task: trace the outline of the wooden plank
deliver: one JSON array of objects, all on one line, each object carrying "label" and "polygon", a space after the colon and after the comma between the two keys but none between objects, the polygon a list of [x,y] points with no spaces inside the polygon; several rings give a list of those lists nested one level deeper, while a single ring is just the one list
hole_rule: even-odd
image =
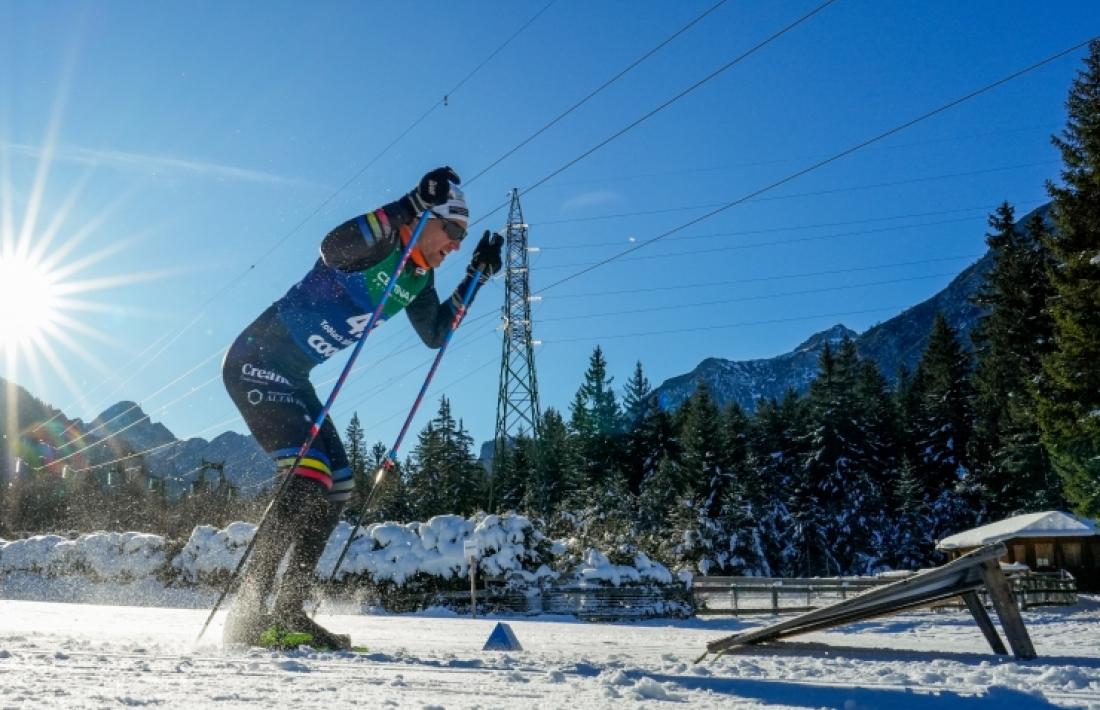
[{"label": "wooden plank", "polygon": [[761,629],[716,640],[707,644],[707,652],[717,652],[735,645],[759,642],[807,632],[812,629],[828,628],[862,618],[887,614],[899,609],[923,606],[930,602],[950,597],[977,587],[982,582],[981,566],[988,561],[997,566],[996,560],[1005,553],[1004,543],[997,543],[966,554],[942,566],[863,593],[840,602]]},{"label": "wooden plank", "polygon": [[960,596],[975,619],[994,652],[1000,655],[1007,655],[1008,651],[996,630],[982,602],[975,591],[969,591]]},{"label": "wooden plank", "polygon": [[1037,655],[1007,580],[995,560],[984,561],[981,568],[982,574],[992,602],[1013,652],[1016,657],[1025,660],[1035,659]]},{"label": "wooden plank", "polygon": [[[708,652],[725,650],[736,645],[749,645],[768,642],[845,625],[857,621],[862,621],[892,615],[899,612],[927,606],[931,603],[959,596],[959,590],[952,590],[941,592],[930,598],[923,598],[906,603],[889,602],[864,609],[854,609],[837,615],[810,621],[800,625],[777,629],[778,625],[736,635],[723,640],[729,642],[725,648],[717,649],[711,648],[712,644],[708,644]],[[974,589],[981,583],[973,583]],[[805,618],[810,615],[804,615],[799,618]]]}]

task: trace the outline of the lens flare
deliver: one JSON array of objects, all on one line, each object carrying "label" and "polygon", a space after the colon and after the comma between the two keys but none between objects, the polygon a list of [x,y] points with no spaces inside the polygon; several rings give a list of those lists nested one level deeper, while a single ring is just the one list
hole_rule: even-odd
[{"label": "lens flare", "polygon": [[40,343],[45,335],[57,326],[60,300],[57,277],[41,264],[26,256],[8,254],[0,256],[0,351],[7,351],[14,348],[27,348],[33,343]]}]

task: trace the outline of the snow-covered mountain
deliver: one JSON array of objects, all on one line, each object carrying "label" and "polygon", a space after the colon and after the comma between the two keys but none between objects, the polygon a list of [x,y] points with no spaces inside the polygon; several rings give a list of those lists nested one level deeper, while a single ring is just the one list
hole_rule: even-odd
[{"label": "snow-covered mountain", "polygon": [[228,482],[239,487],[244,495],[252,495],[273,478],[274,463],[251,437],[232,432],[226,432],[209,441],[198,437],[180,441],[162,423],[152,421],[137,403],[123,401],[111,406],[85,427],[85,431],[98,438],[111,438],[133,451],[144,452],[146,466],[151,475],[168,480],[170,494],[185,490],[201,476],[214,481],[217,475],[214,467],[221,466]]},{"label": "snow-covered mountain", "polygon": [[14,461],[18,457],[57,463],[58,467],[100,470],[119,464],[130,466],[134,453],[142,453],[145,470],[149,476],[165,480],[170,495],[175,496],[188,489],[200,476],[216,484],[219,466],[229,483],[237,486],[243,496],[252,496],[273,479],[275,465],[251,437],[228,431],[209,441],[198,437],[180,441],[165,425],[154,421],[134,402],[123,401],[111,406],[90,422],[69,418],[61,411],[37,399],[21,386],[0,379],[0,431],[20,431],[18,446],[12,447],[6,436],[0,438],[0,481],[15,475]]},{"label": "snow-covered mountain", "polygon": [[721,407],[734,400],[747,411],[754,411],[759,401],[782,397],[789,387],[803,393],[815,375],[819,353],[826,342],[837,343],[846,335],[854,340],[860,355],[874,361],[887,379],[894,382],[901,366],[911,370],[915,367],[927,342],[937,312],[943,312],[949,324],[959,332],[964,344],[970,346],[969,336],[981,313],[972,300],[993,264],[993,255],[989,252],[962,272],[937,294],[860,334],[840,324],[812,336],[792,351],[769,359],[742,361],[708,358],[689,372],[669,379],[655,388],[654,393],[663,409],[675,409],[692,394],[700,381],[704,381]]},{"label": "snow-covered mountain", "polygon": [[818,356],[826,342],[833,344],[841,342],[845,336],[855,338],[858,334],[845,326],[838,324],[812,336],[791,352],[768,359],[737,361],[708,357],[690,372],[667,380],[655,389],[655,396],[663,409],[674,409],[692,395],[701,380],[706,383],[712,395],[721,407],[734,400],[751,412],[757,401],[781,397],[790,386],[802,392],[815,375]]}]

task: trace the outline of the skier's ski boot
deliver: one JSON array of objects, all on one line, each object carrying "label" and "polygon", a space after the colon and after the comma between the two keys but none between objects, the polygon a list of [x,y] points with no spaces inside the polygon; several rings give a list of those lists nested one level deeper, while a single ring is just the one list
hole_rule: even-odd
[{"label": "skier's ski boot", "polygon": [[352,649],[350,635],[333,633],[312,620],[303,610],[275,614],[273,627],[264,635],[269,642],[268,647],[295,648],[300,645],[307,645],[318,650],[347,651]]},{"label": "skier's ski boot", "polygon": [[248,646],[259,645],[260,636],[275,622],[272,615],[264,611],[258,606],[250,608],[235,604],[227,617],[223,631],[223,644],[228,646],[242,644]]}]

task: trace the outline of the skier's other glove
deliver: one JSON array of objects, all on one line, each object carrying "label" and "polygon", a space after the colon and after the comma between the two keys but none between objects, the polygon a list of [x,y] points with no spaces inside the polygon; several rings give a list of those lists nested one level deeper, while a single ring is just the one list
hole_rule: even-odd
[{"label": "skier's other glove", "polygon": [[481,270],[480,281],[483,284],[502,269],[502,257],[501,252],[504,241],[503,236],[486,230],[476,246],[467,270],[468,276],[473,276],[479,268]]},{"label": "skier's other glove", "polygon": [[431,207],[441,205],[447,202],[451,183],[460,184],[460,179],[456,172],[449,166],[443,166],[430,171],[422,177],[417,187],[410,191],[406,196],[414,213],[418,214]]}]

